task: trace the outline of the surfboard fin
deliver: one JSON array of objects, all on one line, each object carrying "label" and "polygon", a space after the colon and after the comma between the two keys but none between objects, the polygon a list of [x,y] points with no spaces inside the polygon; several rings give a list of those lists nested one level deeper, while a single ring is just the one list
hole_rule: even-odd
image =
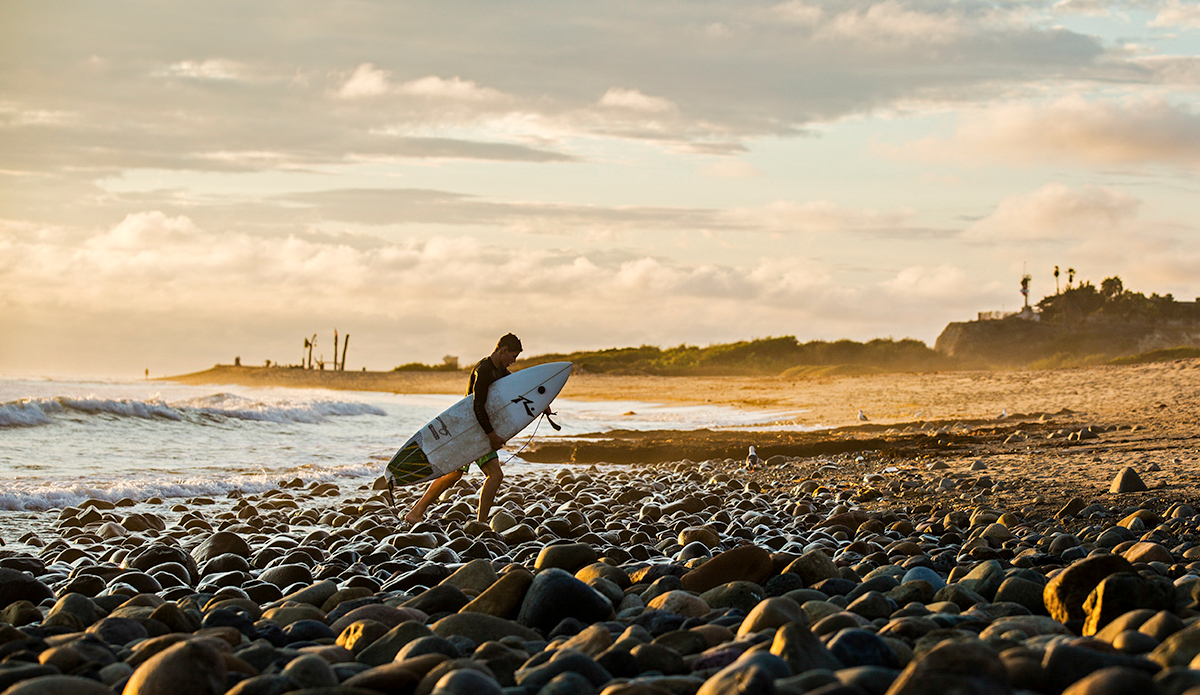
[{"label": "surfboard fin", "polygon": [[558,424],[553,421],[547,413],[545,416],[546,420],[552,427],[556,431],[561,431],[562,427]]}]

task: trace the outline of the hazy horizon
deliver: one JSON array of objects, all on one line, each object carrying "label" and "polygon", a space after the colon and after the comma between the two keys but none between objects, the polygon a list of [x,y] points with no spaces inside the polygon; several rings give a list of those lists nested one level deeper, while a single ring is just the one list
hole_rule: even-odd
[{"label": "hazy horizon", "polygon": [[1195,210],[1200,162],[1200,6],[1175,0],[814,0],[569,4],[524,0],[514,3],[273,0],[197,3],[125,1],[107,3],[14,1],[0,6],[4,60],[0,80],[0,374],[164,376],[230,363],[299,362],[304,338],[319,335],[314,355],[332,364],[332,333],[349,334],[348,368],[386,370],[407,362],[474,361],[508,330],[519,334],[529,355],[643,345],[703,345],[786,335],[809,340],[916,338],[931,345],[946,323],[1021,306],[1020,277],[1032,275],[1031,301],[1055,291],[1054,266],[1095,284],[1116,274],[1131,290],[1200,297],[1200,235]]}]

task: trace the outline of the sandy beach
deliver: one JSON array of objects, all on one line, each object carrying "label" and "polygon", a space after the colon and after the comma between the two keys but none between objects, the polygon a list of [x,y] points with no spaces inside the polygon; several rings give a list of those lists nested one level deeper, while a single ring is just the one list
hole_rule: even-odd
[{"label": "sandy beach", "polygon": [[[380,482],[353,488],[295,478],[263,493],[123,504],[96,500],[46,514],[54,524],[19,541],[35,551],[0,549],[0,681],[6,695],[58,692],[140,695],[195,693],[342,695],[490,693],[638,695],[756,693],[867,695],[926,693],[1195,693],[1200,684],[1200,421],[1200,359],[1148,365],[1031,372],[909,374],[806,380],[575,376],[563,395],[570,398],[723,405],[785,412],[796,426],[759,431],[628,432],[540,441],[531,458],[574,465],[507,477],[487,521],[474,521],[478,479],[463,479],[411,527],[398,520],[422,489],[399,488],[393,510]],[[461,389],[461,374],[330,375],[220,370],[181,381],[453,393]],[[755,445],[763,459],[746,461],[747,446]]]}]

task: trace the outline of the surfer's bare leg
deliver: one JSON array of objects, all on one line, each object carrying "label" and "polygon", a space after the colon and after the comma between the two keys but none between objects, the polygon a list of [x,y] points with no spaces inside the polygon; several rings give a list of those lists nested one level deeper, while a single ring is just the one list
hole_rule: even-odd
[{"label": "surfer's bare leg", "polygon": [[405,521],[412,525],[421,521],[427,508],[446,490],[462,477],[462,470],[456,470],[430,482],[425,492],[412,509],[405,517]]},{"label": "surfer's bare leg", "polygon": [[481,522],[487,522],[492,504],[496,494],[503,480],[502,468],[498,458],[493,458],[481,466],[486,475],[486,479],[480,492],[479,506],[477,519]]}]

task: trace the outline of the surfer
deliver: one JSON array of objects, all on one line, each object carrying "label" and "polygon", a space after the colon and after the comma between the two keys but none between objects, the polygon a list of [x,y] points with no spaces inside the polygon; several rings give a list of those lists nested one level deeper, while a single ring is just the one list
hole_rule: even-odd
[{"label": "surfer", "polygon": [[[494,431],[485,407],[489,388],[493,382],[510,374],[509,369],[522,351],[522,344],[516,335],[509,333],[500,338],[493,352],[478,363],[471,372],[467,395],[473,396],[473,413],[488,438],[493,450],[474,462],[485,473],[486,479],[481,490],[477,518],[480,522],[486,522],[496,493],[503,480],[503,474],[497,452],[506,442]],[[457,482],[470,467],[469,463],[461,468],[433,480],[425,492],[404,519],[414,525],[422,519],[426,510],[444,491]]]}]

